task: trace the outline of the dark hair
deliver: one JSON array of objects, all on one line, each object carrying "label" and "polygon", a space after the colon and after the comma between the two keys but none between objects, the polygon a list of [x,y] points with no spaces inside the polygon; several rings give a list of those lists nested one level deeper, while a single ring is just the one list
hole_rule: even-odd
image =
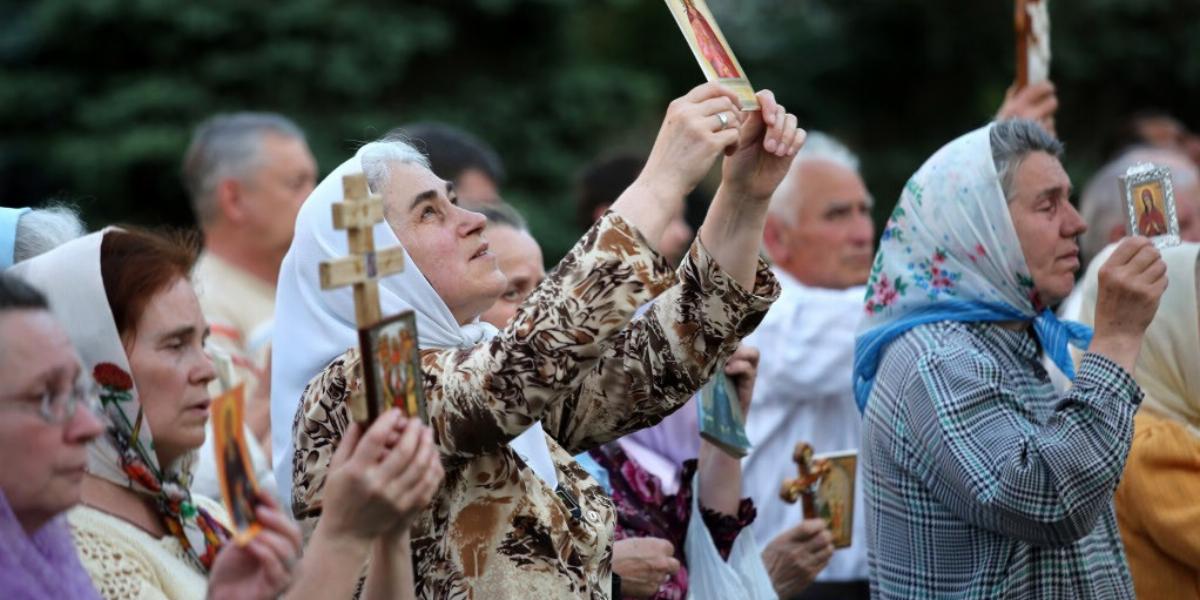
[{"label": "dark hair", "polygon": [[577,224],[584,229],[590,228],[595,220],[595,212],[598,208],[611,205],[636,179],[643,169],[645,159],[633,155],[623,154],[606,159],[595,161],[584,167],[579,178],[576,202],[576,212]]},{"label": "dark hair", "polygon": [[136,326],[151,299],[157,294],[167,289],[180,278],[188,278],[198,254],[199,237],[194,231],[176,231],[161,233],[129,228],[106,232],[101,245],[100,259],[101,273],[108,302],[119,333],[123,340],[132,337],[136,332]]},{"label": "dark hair", "polygon": [[454,182],[466,171],[477,168],[499,186],[504,180],[506,176],[504,165],[499,156],[493,148],[475,136],[463,130],[447,124],[438,122],[421,122],[403,126],[389,132],[388,137],[398,134],[409,140],[414,147],[428,157],[433,172],[439,177]]},{"label": "dark hair", "polygon": [[1103,145],[1103,150],[1106,157],[1115,157],[1131,148],[1150,145],[1150,140],[1146,138],[1143,129],[1147,122],[1159,120],[1173,122],[1182,128],[1185,127],[1175,116],[1164,110],[1157,108],[1144,108],[1136,111],[1125,118],[1107,135],[1107,139]]},{"label": "dark hair", "polygon": [[49,305],[45,295],[16,275],[0,272],[0,311],[19,310],[49,310]]},{"label": "dark hair", "polygon": [[483,215],[487,218],[489,225],[503,225],[521,231],[528,231],[528,226],[522,215],[510,205],[501,201],[487,204],[464,204],[463,208]]}]

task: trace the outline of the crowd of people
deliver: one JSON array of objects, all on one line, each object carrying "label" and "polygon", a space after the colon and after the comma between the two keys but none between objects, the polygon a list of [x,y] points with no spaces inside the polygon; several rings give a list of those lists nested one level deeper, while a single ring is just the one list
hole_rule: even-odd
[{"label": "crowd of people", "polygon": [[[7,598],[653,598],[657,599],[1008,598],[1200,598],[1200,274],[1200,173],[1195,138],[1165,114],[1138,114],[1075,204],[1054,122],[1058,99],[1049,82],[1011,91],[989,123],[949,141],[912,174],[878,237],[871,215],[876,202],[853,151],[831,135],[805,129],[769,91],[758,92],[760,111],[742,111],[737,96],[716,82],[698,86],[670,103],[648,156],[609,155],[581,170],[575,206],[583,236],[548,273],[538,241],[519,212],[504,202],[504,157],[472,134],[441,123],[406,124],[361,147],[322,179],[302,129],[281,114],[219,114],[199,124],[180,162],[198,229],[175,233],[117,225],[90,230],[68,205],[0,210],[0,453],[0,596]],[[404,250],[404,270],[375,279],[383,315],[414,314],[428,423],[393,408],[368,425],[355,422],[349,405],[365,386],[354,292],[322,287],[320,264],[349,254],[350,243],[332,216],[346,177],[357,173],[381,199],[383,219],[370,230],[377,247]],[[797,472],[792,450],[803,441],[819,452],[857,451],[850,546],[837,548],[828,522],[784,501],[779,486]],[[245,395],[245,438],[258,487],[255,536],[239,537],[223,505],[209,407],[215,395],[241,384]],[[1127,231],[1119,176],[1143,161],[1166,167],[1172,176],[1182,245],[1163,250]],[[698,391],[720,370],[732,382],[751,448],[743,459],[700,434]],[[705,202],[700,183],[717,164],[721,180],[695,230],[684,208]]]}]

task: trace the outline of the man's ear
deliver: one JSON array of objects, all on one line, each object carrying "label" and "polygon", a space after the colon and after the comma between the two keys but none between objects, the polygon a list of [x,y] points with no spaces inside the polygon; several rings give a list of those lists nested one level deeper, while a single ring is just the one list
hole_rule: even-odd
[{"label": "man's ear", "polygon": [[788,245],[789,229],[778,216],[768,213],[763,234],[763,246],[772,262],[777,265],[788,261]]},{"label": "man's ear", "polygon": [[217,206],[220,213],[224,220],[233,223],[241,223],[247,217],[244,203],[245,199],[242,190],[241,182],[232,178],[221,180],[215,191]]}]

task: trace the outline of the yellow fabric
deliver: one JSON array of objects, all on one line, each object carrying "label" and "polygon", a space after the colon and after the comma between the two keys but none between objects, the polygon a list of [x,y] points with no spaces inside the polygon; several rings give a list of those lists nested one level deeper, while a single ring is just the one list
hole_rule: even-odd
[{"label": "yellow fabric", "polygon": [[1142,413],[1135,417],[1135,433],[1125,472],[1115,497],[1117,518],[1138,599],[1200,599],[1200,463],[1200,440],[1177,422]]},{"label": "yellow fabric", "polygon": [[[1145,393],[1143,409],[1184,424],[1196,435],[1200,435],[1200,316],[1198,312],[1196,267],[1200,244],[1183,244],[1162,250],[1163,259],[1167,263],[1169,284],[1160,302],[1157,314],[1146,332],[1136,368],[1135,378]],[[1084,292],[1080,320],[1088,324],[1093,324],[1098,287],[1098,268],[1110,256],[1114,246],[1110,246],[1094,260],[1083,280]]]},{"label": "yellow fabric", "polygon": [[[88,506],[80,505],[68,512],[68,519],[79,556],[100,595],[107,600],[203,600],[207,593],[207,576],[195,569],[178,540],[172,536],[156,538],[125,520]],[[195,503],[227,526],[231,524],[222,506],[202,496],[192,496]]]}]

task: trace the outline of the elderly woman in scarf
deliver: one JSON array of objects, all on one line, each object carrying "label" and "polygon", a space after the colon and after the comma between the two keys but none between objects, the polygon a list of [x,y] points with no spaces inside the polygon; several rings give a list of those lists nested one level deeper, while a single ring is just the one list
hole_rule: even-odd
[{"label": "elderly woman in scarf", "polygon": [[[934,154],[908,182],[882,236],[865,298],[866,317],[856,342],[856,397],[864,413],[863,445],[872,595],[885,598],[1010,597],[1129,598],[1133,593],[1111,502],[1129,447],[1141,392],[1131,375],[1145,329],[1166,286],[1166,266],[1147,238],[1126,239],[1101,269],[1094,335],[1076,374],[1066,344],[1086,344],[1090,331],[1080,324],[1059,322],[1048,308],[1071,293],[1078,264],[1076,238],[1086,227],[1070,203],[1070,182],[1059,161],[1062,145],[1031,121],[1014,120],[989,125],[958,138]],[[1045,351],[1075,384],[1067,394],[1057,394],[1038,359]]]},{"label": "elderly woman in scarf", "polygon": [[[609,598],[614,514],[612,504],[571,455],[652,424],[685,402],[759,321],[778,289],[756,252],[769,197],[804,138],[795,121],[766,91],[759,94],[762,112],[740,113],[734,93],[716,84],[704,84],[671,103],[644,173],[523,304],[512,323],[501,332],[476,320],[503,293],[505,281],[483,235],[484,217],[457,207],[453,187],[430,172],[422,156],[405,143],[387,140],[364,146],[315,190],[301,211],[294,240],[281,272],[276,321],[287,324],[274,344],[272,418],[279,481],[291,480],[294,511],[309,515],[322,500],[326,466],[349,418],[345,398],[359,382],[353,305],[349,291],[319,291],[318,263],[346,253],[345,236],[332,228],[329,204],[339,199],[341,176],[361,170],[384,199],[386,222],[375,227],[374,238],[406,248],[405,272],[379,281],[384,314],[415,310],[429,415],[448,476],[428,512],[416,523],[411,544],[416,563],[418,596],[497,598],[562,597]],[[676,276],[653,247],[677,206],[725,151],[722,183],[697,240]],[[634,309],[661,294],[648,313],[630,323]]]},{"label": "elderly woman in scarf", "polygon": [[[1133,376],[1146,394],[1135,420],[1132,446],[1116,496],[1116,513],[1138,598],[1200,598],[1200,460],[1200,292],[1197,271],[1200,266],[1200,244],[1186,244],[1162,250],[1171,283],[1162,298],[1158,313],[1148,328]],[[1098,268],[1090,268],[1083,281],[1083,306],[1080,320],[1092,322],[1100,288]],[[1111,246],[1098,259],[1102,260],[1117,246]]]},{"label": "elderly woman in scarf", "polygon": [[[417,509],[427,503],[441,477],[430,432],[414,421],[403,427],[398,413],[389,414],[364,434],[355,427],[333,462],[329,494],[339,497],[335,514],[315,536],[304,558],[309,567],[297,569],[300,532],[264,493],[255,514],[263,529],[246,543],[233,543],[226,513],[214,501],[190,493],[187,485],[196,450],[203,442],[210,401],[206,387],[216,373],[202,346],[208,329],[188,277],[195,255],[195,248],[144,232],[109,229],[67,243],[10,270],[45,292],[67,335],[49,335],[55,345],[68,338],[79,352],[83,380],[96,389],[61,399],[62,389],[49,389],[43,402],[73,407],[83,395],[98,393],[107,431],[88,446],[85,475],[82,462],[64,460],[60,468],[82,487],[82,504],[68,515],[78,554],[102,596],[109,599],[142,598],[188,599],[219,598],[321,598],[350,594],[358,583],[362,561],[374,547],[379,528],[407,528]],[[411,573],[398,571],[371,579],[382,596],[397,598]],[[41,414],[47,422],[61,421],[68,413],[65,409]],[[22,347],[4,342],[5,354]],[[400,481],[405,489],[392,489],[389,480]],[[22,397],[36,397],[37,388],[29,388]],[[59,501],[47,507],[64,510]]]},{"label": "elderly woman in scarf", "polygon": [[7,457],[5,468],[0,470],[0,597],[29,600],[50,599],[90,600],[99,598],[75,551],[63,513],[80,501],[82,473],[87,460],[87,444],[103,433],[103,426],[94,411],[87,388],[78,385],[79,360],[67,335],[51,314],[45,297],[16,276],[0,273],[0,434],[0,456]]}]

